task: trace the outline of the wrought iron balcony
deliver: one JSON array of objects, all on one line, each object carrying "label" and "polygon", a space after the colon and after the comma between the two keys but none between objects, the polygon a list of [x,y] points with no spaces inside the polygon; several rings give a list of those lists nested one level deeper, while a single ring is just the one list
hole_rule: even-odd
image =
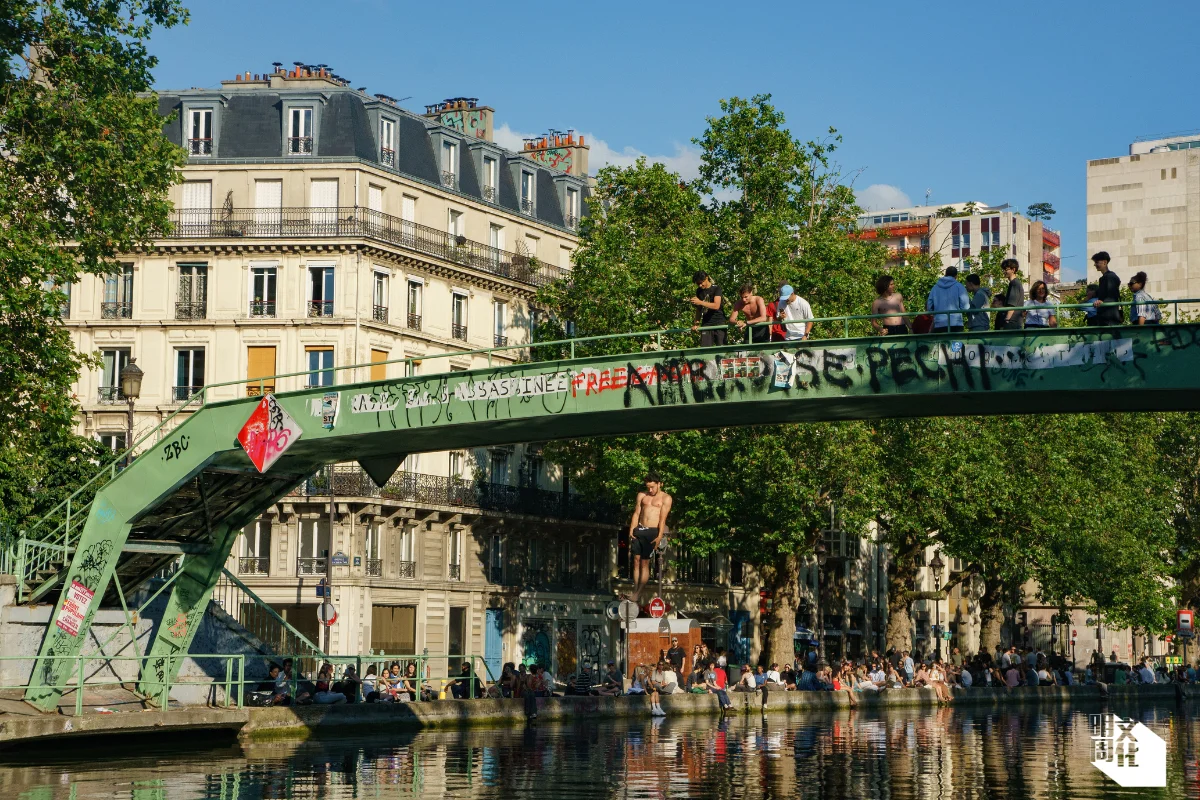
[{"label": "wrought iron balcony", "polygon": [[276,315],[276,304],[274,300],[268,301],[255,300],[250,302],[249,307],[249,317],[259,317],[274,318]]},{"label": "wrought iron balcony", "polygon": [[452,581],[460,581],[462,573],[461,566],[460,564],[448,564],[448,578]]},{"label": "wrought iron balcony", "polygon": [[175,210],[172,215],[172,229],[161,235],[163,239],[211,238],[340,238],[363,237],[534,286],[548,285],[567,273],[557,267],[471,240],[454,236],[443,230],[428,227],[380,212],[359,207],[315,208],[304,207],[265,210],[249,208],[189,210]]},{"label": "wrought iron balcony", "polygon": [[254,384],[247,385],[247,396],[260,396],[264,394],[269,394],[275,392],[275,386],[273,382],[267,382],[262,385]]},{"label": "wrought iron balcony", "polygon": [[373,497],[431,506],[461,507],[582,521],[611,522],[616,520],[616,509],[607,503],[587,500],[577,495],[555,491],[409,472],[397,472],[383,488],[377,487],[360,467],[347,464],[324,468],[311,476],[293,494],[315,496],[329,496],[332,489],[334,495],[345,497]]},{"label": "wrought iron balcony", "polygon": [[188,138],[188,151],[190,156],[211,156],[213,151],[213,142],[211,138]]},{"label": "wrought iron balcony", "polygon": [[498,195],[496,187],[492,186],[483,186],[481,191],[483,199],[488,202],[495,203]]},{"label": "wrought iron balcony", "polygon": [[451,334],[453,339],[464,341],[467,341],[467,334],[468,330],[466,325],[456,323],[452,323],[451,328]]},{"label": "wrought iron balcony", "polygon": [[565,218],[565,223],[566,227],[573,230],[577,228],[579,224],[579,217],[576,215],[567,215]]},{"label": "wrought iron balcony", "polygon": [[327,559],[323,557],[318,558],[297,558],[297,575],[325,575],[327,571]]},{"label": "wrought iron balcony", "polygon": [[310,301],[308,304],[308,317],[333,317],[333,301]]},{"label": "wrought iron balcony", "polygon": [[493,340],[494,342],[494,347],[502,347],[507,346],[509,337],[497,334],[494,334]]},{"label": "wrought iron balcony", "polygon": [[207,307],[205,301],[193,301],[189,302],[177,302],[175,310],[176,312],[175,318],[179,320],[198,320],[205,319]]},{"label": "wrought iron balcony", "polygon": [[240,557],[238,563],[238,570],[239,574],[248,575],[269,575],[269,557]]},{"label": "wrought iron balcony", "polygon": [[311,136],[305,137],[288,137],[288,155],[312,155],[313,151],[313,139]]},{"label": "wrought iron balcony", "polygon": [[443,171],[441,174],[441,181],[443,186],[447,188],[457,188],[457,178],[456,173],[449,171]]},{"label": "wrought iron balcony", "polygon": [[385,148],[381,148],[381,155],[380,159],[383,164],[390,167],[395,167],[395,152],[393,149]]},{"label": "wrought iron balcony", "polygon": [[101,319],[131,319],[132,315],[132,302],[106,302],[101,302]]},{"label": "wrought iron balcony", "polygon": [[421,330],[422,322],[422,315],[409,312],[407,316],[407,328],[412,330],[419,331]]},{"label": "wrought iron balcony", "polygon": [[533,216],[535,212],[535,204],[533,200],[528,198],[522,198],[520,205],[522,213]]},{"label": "wrought iron balcony", "polygon": [[201,390],[204,386],[176,386],[172,388],[172,401],[177,403],[186,401]]},{"label": "wrought iron balcony", "polygon": [[373,305],[372,310],[372,314],[373,320],[386,323],[388,322],[389,315],[387,306]]},{"label": "wrought iron balcony", "polygon": [[116,404],[124,402],[125,398],[119,386],[101,386],[99,389],[97,402],[101,404]]},{"label": "wrought iron balcony", "polygon": [[398,564],[398,577],[403,578],[412,579],[416,577],[416,561],[400,561]]},{"label": "wrought iron balcony", "polygon": [[489,571],[489,582],[493,584],[502,585],[504,584],[504,568],[501,566],[492,566]]},{"label": "wrought iron balcony", "polygon": [[366,575],[370,577],[382,577],[382,559],[367,558],[365,563],[366,567]]}]

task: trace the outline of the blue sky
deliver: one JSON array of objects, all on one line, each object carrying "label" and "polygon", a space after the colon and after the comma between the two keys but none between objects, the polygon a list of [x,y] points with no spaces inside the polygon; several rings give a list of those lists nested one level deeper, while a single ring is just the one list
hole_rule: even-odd
[{"label": "blue sky", "polygon": [[990,204],[1051,201],[1059,213],[1050,224],[1063,230],[1064,278],[1079,277],[1086,266],[1085,161],[1124,154],[1136,136],[1200,128],[1200,86],[1191,54],[1200,24],[1200,3],[1173,3],[1155,10],[1127,2],[957,3],[652,3],[422,3],[346,0],[330,3],[207,0],[191,4],[191,25],[155,35],[150,46],[160,59],[157,87],[215,86],[238,71],[266,72],[273,61],[327,63],[354,85],[394,96],[413,111],[448,96],[473,96],[497,109],[498,138],[572,128],[592,137],[591,170],[604,161],[625,163],[643,152],[693,177],[699,160],[692,142],[723,97],[770,92],[796,137],[811,139],[834,125],[846,138],[839,160],[846,171],[862,170],[855,183],[866,203],[884,207],[923,202],[927,188],[934,204],[975,199]]}]

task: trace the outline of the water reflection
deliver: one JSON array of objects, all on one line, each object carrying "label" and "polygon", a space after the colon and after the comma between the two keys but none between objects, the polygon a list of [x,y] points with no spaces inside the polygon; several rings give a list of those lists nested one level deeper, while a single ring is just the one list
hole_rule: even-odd
[{"label": "water reflection", "polygon": [[289,798],[641,798],[947,798],[1200,797],[1196,744],[1200,708],[1114,707],[1116,714],[1135,717],[1169,742],[1167,790],[1121,789],[1090,765],[1092,746],[1087,710],[1046,709],[1043,713],[937,709],[825,715],[649,720],[632,724],[584,723],[515,729],[407,734],[381,732],[372,738],[198,748],[140,742],[135,750],[106,748],[101,740],[78,740],[0,763],[0,797],[24,800],[123,798],[138,800]]}]

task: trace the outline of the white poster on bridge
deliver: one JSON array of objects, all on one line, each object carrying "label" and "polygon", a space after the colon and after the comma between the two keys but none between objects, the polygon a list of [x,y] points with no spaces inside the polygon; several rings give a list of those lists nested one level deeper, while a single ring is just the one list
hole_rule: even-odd
[{"label": "white poster on bridge", "polygon": [[57,626],[73,636],[78,636],[84,620],[94,596],[94,592],[77,581],[73,581],[67,592],[67,596],[56,620]]}]

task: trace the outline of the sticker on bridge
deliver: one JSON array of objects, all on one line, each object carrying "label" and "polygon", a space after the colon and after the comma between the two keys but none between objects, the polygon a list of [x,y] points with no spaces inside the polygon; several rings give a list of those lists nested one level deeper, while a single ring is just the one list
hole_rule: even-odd
[{"label": "sticker on bridge", "polygon": [[260,473],[267,471],[302,434],[302,430],[296,422],[283,408],[272,394],[267,394],[262,399],[238,434],[237,441]]},{"label": "sticker on bridge", "polygon": [[56,621],[57,626],[72,636],[78,635],[95,593],[77,581],[72,581]]}]

